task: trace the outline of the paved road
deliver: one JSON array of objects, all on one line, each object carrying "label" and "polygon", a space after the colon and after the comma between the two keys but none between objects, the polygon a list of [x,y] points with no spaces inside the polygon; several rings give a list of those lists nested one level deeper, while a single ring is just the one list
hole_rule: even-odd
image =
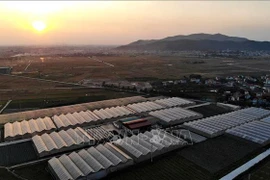
[{"label": "paved road", "polygon": [[44,79],[39,78],[35,78],[24,76],[13,75],[7,74],[0,74],[0,75],[12,77],[19,78],[29,79],[33,80],[42,81],[54,83],[69,85],[76,86],[84,87],[89,88],[98,89],[96,88],[100,88],[102,87],[95,86],[83,85],[78,83],[74,83],[59,81]]},{"label": "paved road", "polygon": [[260,71],[268,71],[269,73],[270,70],[269,69],[265,69],[252,67],[247,66],[243,65],[233,64],[235,63],[230,63],[226,65],[233,66],[241,68],[253,70]]},{"label": "paved road", "polygon": [[31,64],[32,63],[29,63],[24,70],[25,72]]},{"label": "paved road", "polygon": [[189,109],[198,107],[210,105],[212,103],[208,102],[207,103],[195,105],[183,108],[185,109]]},{"label": "paved road", "polygon": [[0,114],[2,114],[2,113],[5,109],[12,101],[13,100],[9,100],[5,105],[0,111]]},{"label": "paved road", "polygon": [[104,64],[111,67],[114,67],[114,65],[112,64],[99,59],[96,57],[91,57],[93,58],[89,57],[91,59]]}]

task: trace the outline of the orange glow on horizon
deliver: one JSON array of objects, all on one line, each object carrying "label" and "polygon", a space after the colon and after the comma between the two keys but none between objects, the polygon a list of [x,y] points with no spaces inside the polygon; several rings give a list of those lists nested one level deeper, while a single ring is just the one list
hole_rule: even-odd
[{"label": "orange glow on horizon", "polygon": [[42,21],[35,21],[32,23],[32,27],[36,30],[41,32],[42,31],[46,29],[47,25]]},{"label": "orange glow on horizon", "polygon": [[[212,34],[219,33],[236,36],[242,36],[257,40],[269,40],[269,33],[270,25],[265,23],[270,15],[270,2],[227,2],[223,1],[215,2],[171,1],[103,1],[46,1],[0,1],[0,10],[1,14],[0,19],[1,24],[0,33],[1,44],[31,44],[35,43],[46,44],[60,44],[64,43],[69,44],[126,44],[141,39],[160,39],[168,36],[181,35],[186,35],[196,33],[208,33]],[[43,23],[35,23],[40,20]]]}]

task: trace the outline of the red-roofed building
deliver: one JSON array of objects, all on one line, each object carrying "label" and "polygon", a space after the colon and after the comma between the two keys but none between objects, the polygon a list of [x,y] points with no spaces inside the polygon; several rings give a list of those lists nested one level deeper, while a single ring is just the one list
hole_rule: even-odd
[{"label": "red-roofed building", "polygon": [[137,119],[130,121],[127,123],[123,123],[123,128],[127,131],[131,133],[134,133],[143,132],[147,130],[150,130],[151,128],[152,123],[146,119]]}]

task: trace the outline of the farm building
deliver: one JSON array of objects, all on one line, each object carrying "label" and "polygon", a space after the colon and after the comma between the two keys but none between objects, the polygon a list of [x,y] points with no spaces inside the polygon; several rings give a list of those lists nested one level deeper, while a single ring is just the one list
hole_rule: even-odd
[{"label": "farm building", "polygon": [[186,100],[182,98],[174,97],[170,98],[161,99],[154,101],[154,102],[161,105],[165,107],[172,107],[179,106],[183,107],[188,106],[195,105],[195,102],[189,101],[191,100]]},{"label": "farm building", "polygon": [[117,171],[127,167],[133,164],[133,160],[126,154],[115,146],[109,143],[104,144],[106,145],[98,145],[96,148],[92,147],[88,149],[84,149],[78,152],[73,152],[68,155],[63,155],[58,158],[53,158],[48,161],[49,167],[50,170],[56,179],[61,180],[67,180],[90,179],[99,179],[103,178],[109,174],[109,173]]},{"label": "farm building", "polygon": [[269,116],[268,118],[259,121],[255,121],[244,124],[231,129],[229,129],[225,132],[227,133],[244,139],[260,144],[265,145],[270,143],[270,122],[266,121],[269,120]]},{"label": "farm building", "polygon": [[54,124],[50,118],[49,117],[45,117],[45,118],[32,119],[27,121],[26,120],[19,122],[18,121],[13,123],[6,123],[4,126],[4,135],[5,141],[7,141],[25,138],[29,138],[33,136],[38,134],[42,134],[46,132],[51,132],[55,130],[56,130],[56,128]]},{"label": "farm building", "polygon": [[132,117],[128,117],[120,119],[119,121],[122,123],[134,120],[140,118],[137,116],[130,116]]},{"label": "farm building", "polygon": [[171,108],[162,110],[154,111],[150,112],[149,115],[150,115],[157,118],[161,120],[160,122],[164,125],[169,126],[179,124],[184,122],[193,120],[197,119],[202,118],[202,115],[198,113],[178,107],[174,108]]},{"label": "farm building", "polygon": [[48,134],[46,133],[42,135],[41,136],[37,135],[32,138],[33,143],[37,153],[38,153],[39,157],[43,157],[49,155],[71,150],[81,147],[92,145],[94,145],[95,141],[90,135],[81,128],[77,127],[79,128],[73,129],[69,129],[66,131],[62,130],[59,132],[55,132]]},{"label": "farm building", "polygon": [[270,115],[270,111],[258,108],[257,108],[251,107],[253,108],[248,108],[240,110],[225,114],[210,117],[195,121],[186,123],[183,125],[190,130],[202,135],[209,137],[215,137],[220,135],[224,133],[226,130],[252,121],[261,119],[269,115]]},{"label": "farm building", "polygon": [[13,67],[0,67],[0,74],[11,74],[12,68]]},{"label": "farm building", "polygon": [[140,113],[156,110],[161,109],[165,108],[164,107],[160,105],[153,102],[148,102],[150,101],[146,102],[131,104],[127,105],[126,107],[138,113]]},{"label": "farm building", "polygon": [[121,126],[125,131],[126,132],[132,133],[133,135],[133,133],[137,134],[138,132],[142,132],[148,130],[150,130],[152,125],[152,123],[148,120],[149,118],[150,117],[146,118],[139,118],[141,117],[133,118],[135,117],[123,120],[120,120]]},{"label": "farm building", "polygon": [[132,116],[128,117],[122,118],[117,121],[115,121],[114,120],[113,125],[119,129],[123,128],[123,122],[127,122],[132,120],[139,119],[139,117],[137,116]]},{"label": "farm building", "polygon": [[183,147],[187,145],[187,142],[181,139],[174,136],[173,135],[161,130],[151,130],[153,131],[138,134],[137,136],[133,135],[132,137],[126,137],[123,139],[117,139],[119,140],[112,142],[116,145],[133,158],[135,162],[141,162],[151,158],[152,157],[162,154],[166,152],[171,151],[177,148]]}]

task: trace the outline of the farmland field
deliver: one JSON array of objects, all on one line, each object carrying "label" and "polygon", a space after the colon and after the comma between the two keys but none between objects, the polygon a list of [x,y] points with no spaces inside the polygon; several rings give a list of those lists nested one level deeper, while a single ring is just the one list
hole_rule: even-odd
[{"label": "farmland field", "polygon": [[156,160],[154,159],[153,163],[148,162],[147,164],[139,164],[135,167],[130,168],[129,171],[120,172],[116,173],[109,177],[108,178],[108,179],[115,180],[123,180],[127,179],[134,180],[154,180],[156,179],[165,180],[169,179],[174,180],[187,180],[185,179],[194,180],[208,180],[213,179],[213,178],[209,172],[208,172],[177,154],[176,153],[172,153],[166,157],[162,157],[162,158]]},{"label": "farmland field", "polygon": [[3,168],[0,168],[0,179],[3,180],[20,180],[20,179],[16,177],[9,172],[8,173],[7,169]]},{"label": "farmland field", "polygon": [[134,95],[133,93],[123,92],[119,92],[102,89],[95,89],[91,88],[68,85],[59,84],[50,82],[39,81],[30,79],[22,79],[18,77],[0,76],[0,104],[3,106],[7,101],[11,99],[12,101],[9,105],[4,112],[5,113],[24,110],[33,109],[52,107],[61,105],[65,105],[81,103],[89,102],[108,99],[118,98],[130,96]]},{"label": "farmland field", "polygon": [[[138,79],[142,80],[165,79],[176,79],[193,73],[197,73],[209,77],[236,74],[262,74],[270,71],[266,67],[270,65],[270,61],[266,59],[231,60],[229,64],[227,62],[225,58],[220,59],[216,58],[199,59],[205,63],[200,64],[188,63],[194,61],[194,58],[176,57],[146,56],[100,56],[98,57],[23,57],[7,59],[1,59],[1,66],[9,66],[13,67],[13,74],[31,77],[53,80],[68,82],[78,82],[84,79],[125,79],[134,80]],[[104,62],[114,65],[112,66],[107,66]],[[19,86],[25,86],[21,83],[17,84]],[[2,88],[6,84],[2,83]]]},{"label": "farmland field", "polygon": [[[269,73],[269,69],[265,68],[270,66],[270,60],[264,59],[231,60],[229,65],[225,59],[210,58],[208,59],[200,59],[205,63],[199,64],[187,63],[194,60],[194,58],[174,57],[148,56],[101,56],[99,57],[24,57],[4,59],[0,59],[1,66],[9,66],[13,67],[12,74],[19,76],[33,77],[43,79],[60,81],[72,83],[77,83],[84,79],[102,79],[115,80],[124,79],[136,81],[148,81],[160,79],[176,79],[196,73],[208,77],[238,74],[244,74],[255,75]],[[53,87],[55,89],[64,89],[63,85],[50,82],[42,82],[37,80],[25,79],[16,77],[0,76],[0,82],[1,96],[4,96],[3,93],[11,93],[14,89],[20,89],[20,91],[38,91],[46,89],[47,90]],[[109,66],[103,63],[105,62],[113,65],[114,66]]]},{"label": "farmland field", "polygon": [[48,168],[48,164],[46,160],[45,162],[43,162],[36,164],[24,167],[12,169],[14,170],[12,171],[21,177],[30,180],[53,180],[53,178],[49,172]]},{"label": "farmland field", "polygon": [[258,144],[253,143],[238,139],[224,135],[212,139],[208,139],[208,140],[198,144],[196,144],[179,152],[182,156],[196,164],[201,167],[202,167],[212,173],[217,175],[226,173],[229,169],[230,172],[232,166],[234,166],[240,162],[242,163],[245,158],[256,152],[260,147]]},{"label": "farmland field", "polygon": [[[199,60],[204,62],[201,64],[191,63],[197,58],[172,57],[150,56],[130,56],[124,55],[122,56],[75,57],[20,57],[4,59],[0,59],[2,66],[9,66],[13,67],[12,74],[16,76],[8,76],[0,75],[0,105],[3,106],[9,99],[13,100],[4,113],[29,109],[51,107],[55,106],[72,104],[121,97],[130,96],[134,94],[110,91],[102,89],[94,89],[55,82],[42,81],[49,80],[60,81],[66,83],[77,83],[85,79],[100,80],[119,80],[142,81],[151,81],[161,79],[177,79],[195,73],[203,75],[205,77],[210,77],[234,74],[243,74],[256,75],[265,73],[269,71],[264,69],[269,65],[270,61],[266,59],[230,60],[229,65],[225,59],[211,58]],[[27,79],[22,77],[38,78],[36,79]]]},{"label": "farmland field", "polygon": [[[200,64],[188,63],[196,60],[196,58],[174,57],[148,56],[102,56],[98,57],[23,57],[6,60],[1,60],[1,64],[4,66],[13,66],[13,73],[33,77],[38,77],[47,79],[71,82],[77,82],[86,78],[95,79],[99,78],[114,79],[125,79],[142,78],[149,79],[153,78],[164,79],[175,79],[189,74],[196,73],[211,77],[220,75],[241,74],[249,74],[249,75],[268,72],[269,74],[269,69],[265,68],[270,65],[270,60],[266,59],[251,59],[243,60],[235,59],[227,63],[226,58],[213,58],[201,59],[204,63]],[[113,66],[109,66],[101,62],[106,62],[112,64]],[[96,61],[97,58],[100,61]]]},{"label": "farmland field", "polygon": [[196,112],[200,113],[205,117],[213,116],[216,115],[230,112],[230,111],[226,109],[213,104],[208,105],[194,108],[189,109],[192,110]]}]

